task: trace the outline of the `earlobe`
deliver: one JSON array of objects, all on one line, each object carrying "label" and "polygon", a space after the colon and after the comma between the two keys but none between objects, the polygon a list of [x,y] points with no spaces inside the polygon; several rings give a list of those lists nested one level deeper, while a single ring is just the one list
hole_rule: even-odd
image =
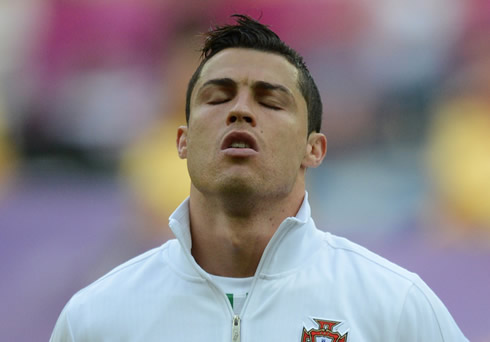
[{"label": "earlobe", "polygon": [[325,134],[314,132],[309,135],[306,150],[305,156],[301,165],[306,168],[315,168],[319,166],[322,162],[326,154],[327,148],[327,140]]},{"label": "earlobe", "polygon": [[176,139],[178,154],[181,159],[186,159],[187,155],[187,130],[188,130],[187,126],[181,126],[178,128],[177,135],[177,141]]}]

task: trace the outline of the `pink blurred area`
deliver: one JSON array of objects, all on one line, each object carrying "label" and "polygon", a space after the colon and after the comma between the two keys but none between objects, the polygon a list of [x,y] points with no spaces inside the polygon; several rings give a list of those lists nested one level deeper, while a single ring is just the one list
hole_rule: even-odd
[{"label": "pink blurred area", "polygon": [[470,341],[490,341],[490,299],[488,295],[490,255],[490,3],[485,0],[453,0],[375,1],[312,0],[222,1],[130,0],[106,1],[20,0],[0,3],[0,277],[0,340],[21,342],[47,340],[59,314],[71,295],[120,263],[173,237],[167,226],[167,217],[188,194],[190,184],[184,163],[175,152],[176,127],[185,124],[184,97],[188,79],[199,63],[199,35],[215,23],[231,22],[230,14],[239,12],[259,18],[304,56],[320,89],[324,104],[324,130],[330,146],[323,166],[309,172],[308,189],[316,223],[321,228],[346,237],[421,275],[447,306]]}]

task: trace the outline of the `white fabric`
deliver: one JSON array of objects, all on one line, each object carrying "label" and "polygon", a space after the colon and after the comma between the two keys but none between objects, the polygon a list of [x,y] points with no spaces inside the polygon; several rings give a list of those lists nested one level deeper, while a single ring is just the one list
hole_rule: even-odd
[{"label": "white fabric", "polygon": [[227,293],[233,293],[244,294],[249,292],[254,278],[253,277],[241,278],[237,278],[223,277],[209,274],[209,276],[213,282],[222,292]]},{"label": "white fabric", "polygon": [[[259,264],[241,314],[241,342],[273,341],[301,342],[303,331],[319,328],[314,319],[340,322],[332,331],[347,335],[347,342],[374,341],[395,341],[399,342],[430,341],[460,342],[467,341],[442,303],[418,276],[347,240],[318,230],[310,216],[310,210],[306,195],[301,211],[295,218],[288,218],[282,223],[266,248]],[[234,314],[227,297],[192,257],[188,209],[188,199],[171,216],[170,225],[178,239],[169,241],[159,248],[147,252],[123,264],[73,296],[61,314],[51,338],[51,342],[144,341],[231,341],[232,322]]]}]

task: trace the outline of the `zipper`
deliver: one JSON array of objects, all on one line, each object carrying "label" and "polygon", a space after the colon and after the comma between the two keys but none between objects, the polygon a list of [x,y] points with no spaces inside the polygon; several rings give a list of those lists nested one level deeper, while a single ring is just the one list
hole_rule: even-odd
[{"label": "zipper", "polygon": [[233,319],[232,330],[232,342],[240,342],[241,338],[240,326],[240,318],[238,315],[234,315]]},{"label": "zipper", "polygon": [[[232,342],[241,342],[241,320],[239,315],[233,314],[232,331]],[[266,247],[261,258],[257,267],[256,274],[261,270],[264,262],[264,256],[268,256],[271,252],[270,253],[271,245],[272,240],[276,241],[278,238],[275,233],[270,242]],[[250,293],[254,290],[257,279],[257,275],[254,275],[255,278],[252,284],[252,286],[248,294],[243,307],[242,308],[241,313],[243,314],[244,309],[248,306],[249,296],[250,298]],[[287,229],[293,225],[288,221],[287,221],[281,231],[282,232],[280,236],[282,236]],[[233,311],[231,304],[226,295],[225,295],[229,308]],[[277,229],[281,228],[281,226]]]}]

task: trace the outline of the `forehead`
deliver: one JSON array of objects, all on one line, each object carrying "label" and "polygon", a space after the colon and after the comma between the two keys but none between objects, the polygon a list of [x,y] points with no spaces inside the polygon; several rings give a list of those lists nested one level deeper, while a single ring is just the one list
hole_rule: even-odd
[{"label": "forehead", "polygon": [[277,54],[250,49],[242,48],[228,48],[218,53],[209,60],[204,66],[196,86],[199,88],[202,84],[211,79],[230,78],[241,85],[251,85],[257,81],[264,81],[269,83],[282,85],[289,89],[294,95],[302,97],[299,91],[298,84],[298,70],[285,58]]}]

